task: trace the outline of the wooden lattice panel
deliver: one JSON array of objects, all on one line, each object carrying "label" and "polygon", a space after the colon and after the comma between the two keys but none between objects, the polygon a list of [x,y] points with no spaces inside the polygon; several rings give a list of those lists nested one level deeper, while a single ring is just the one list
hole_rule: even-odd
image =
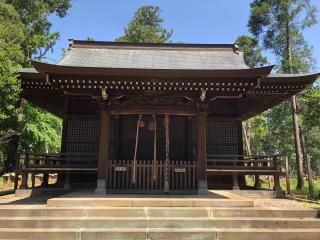
[{"label": "wooden lattice panel", "polygon": [[212,118],[208,118],[207,125],[207,155],[237,155],[239,147],[238,140],[238,124],[237,120],[219,119]]},{"label": "wooden lattice panel", "polygon": [[83,163],[88,162],[97,162],[98,153],[99,149],[99,121],[94,119],[69,119],[68,122],[67,139],[66,150],[67,156],[67,160],[73,162],[79,162]]}]

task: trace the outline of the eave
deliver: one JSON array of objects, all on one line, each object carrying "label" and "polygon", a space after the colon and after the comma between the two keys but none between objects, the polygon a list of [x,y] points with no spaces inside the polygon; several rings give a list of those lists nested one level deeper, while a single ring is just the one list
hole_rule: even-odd
[{"label": "eave", "polygon": [[68,66],[64,66],[44,63],[33,61],[32,63],[37,71],[43,74],[64,75],[68,76],[72,75],[101,76],[120,76],[143,77],[199,77],[197,78],[206,77],[247,77],[251,78],[260,77],[265,77],[271,73],[273,66],[262,67],[253,69],[221,69],[209,70],[205,69],[201,70],[179,69],[155,69],[113,68],[88,67]]}]

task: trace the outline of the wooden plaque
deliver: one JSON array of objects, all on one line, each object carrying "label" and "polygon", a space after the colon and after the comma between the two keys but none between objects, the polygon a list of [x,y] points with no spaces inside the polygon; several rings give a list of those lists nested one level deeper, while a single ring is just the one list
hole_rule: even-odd
[{"label": "wooden plaque", "polygon": [[119,172],[123,172],[127,171],[127,168],[126,167],[118,166],[114,168],[114,171]]}]

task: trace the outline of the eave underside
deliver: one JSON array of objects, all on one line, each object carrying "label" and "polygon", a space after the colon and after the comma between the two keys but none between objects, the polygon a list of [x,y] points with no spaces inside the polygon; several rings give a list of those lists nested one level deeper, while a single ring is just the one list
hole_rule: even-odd
[{"label": "eave underside", "polygon": [[188,113],[195,112],[199,103],[200,96],[204,90],[206,94],[207,113],[214,115],[229,116],[246,119],[256,115],[280,103],[294,95],[302,91],[313,83],[317,77],[317,74],[305,76],[289,77],[287,76],[275,77],[240,76],[208,77],[196,78],[191,76],[182,78],[174,77],[151,78],[147,77],[125,76],[100,76],[53,74],[48,75],[36,73],[30,73],[26,74],[22,74],[22,97],[58,116],[62,117],[64,113],[65,101],[66,96],[71,97],[74,99],[81,98],[93,102],[101,98],[101,90],[105,89],[110,100],[110,108],[114,109],[130,109],[137,112],[141,109],[169,109],[180,108],[183,113],[183,109]]}]

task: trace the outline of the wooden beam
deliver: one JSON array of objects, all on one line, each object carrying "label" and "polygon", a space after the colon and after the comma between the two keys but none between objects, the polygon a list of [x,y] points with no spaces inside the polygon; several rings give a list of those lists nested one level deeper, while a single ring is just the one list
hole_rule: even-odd
[{"label": "wooden beam", "polygon": [[118,107],[111,107],[109,108],[111,116],[112,115],[120,115],[141,114],[167,114],[172,115],[191,116],[195,116],[196,114],[196,109],[193,107],[184,107],[164,106],[144,106],[138,107],[132,106],[122,107],[116,106]]}]

